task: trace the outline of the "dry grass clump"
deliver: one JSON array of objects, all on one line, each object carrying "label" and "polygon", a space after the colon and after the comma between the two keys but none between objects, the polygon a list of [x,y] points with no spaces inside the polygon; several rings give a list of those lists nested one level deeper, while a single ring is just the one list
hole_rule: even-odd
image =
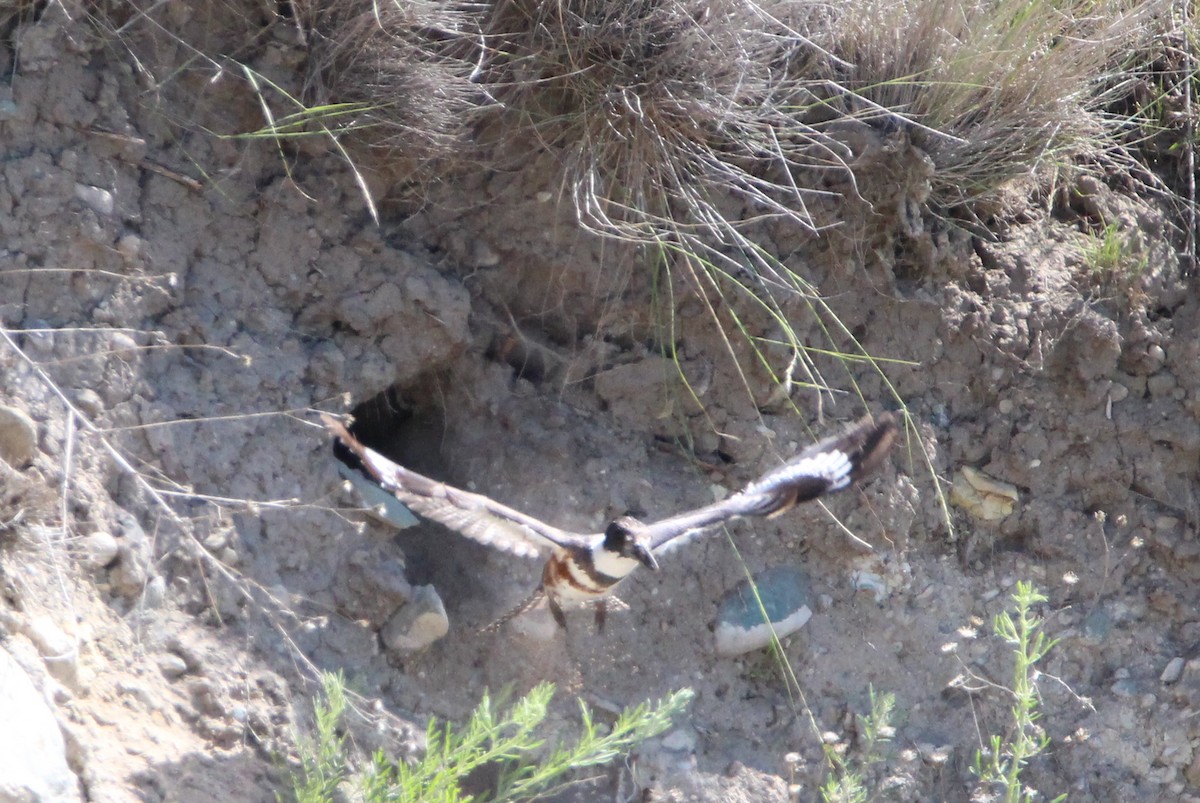
[{"label": "dry grass clump", "polygon": [[1101,158],[1115,146],[1114,127],[1100,109],[1133,87],[1120,62],[1144,45],[1169,16],[1165,0],[1053,4],[1009,0],[854,0],[834,5],[773,0],[507,0],[468,3],[303,0],[299,16],[314,33],[313,61],[322,99],[363,104],[349,127],[370,127],[369,142],[394,147],[398,155],[419,159],[462,150],[481,108],[495,113],[482,152],[499,165],[523,164],[533,150],[549,150],[562,164],[561,182],[576,205],[581,223],[597,232],[642,242],[678,244],[693,237],[725,241],[766,217],[783,218],[809,230],[819,229],[807,205],[824,191],[826,170],[849,172],[848,154],[830,125],[855,117],[887,130],[906,129],[934,161],[932,203],[944,208],[988,198],[1010,179],[1046,165]]},{"label": "dry grass clump", "polygon": [[296,3],[297,16],[311,37],[307,95],[319,105],[350,104],[349,114],[339,114],[338,131],[356,131],[359,139],[416,169],[463,146],[466,124],[483,93],[468,80],[472,69],[466,58],[475,56],[467,45],[475,24],[462,6],[429,0],[396,0],[337,2],[302,0]]},{"label": "dry grass clump", "polygon": [[819,134],[797,123],[781,104],[795,93],[781,63],[787,40],[796,37],[780,14],[793,4],[694,0],[505,0],[495,3],[485,25],[488,52],[482,75],[503,107],[514,143],[526,138],[561,154],[564,176],[584,223],[599,231],[641,241],[656,241],[688,230],[719,234],[741,223],[718,209],[730,192],[751,202],[755,216],[781,216],[811,228],[805,200],[820,190],[793,184],[790,172],[801,165],[840,165],[840,159]]},{"label": "dry grass clump", "polygon": [[1072,158],[1095,159],[1111,149],[1115,142],[1100,109],[1113,94],[1125,90],[1118,68],[1119,61],[1148,38],[1156,14],[1166,7],[1158,2],[1132,4],[1117,0],[1102,0],[1098,3],[1031,3],[1026,0],[855,0],[838,6],[821,39],[842,61],[828,61],[831,79],[884,107],[953,137],[925,137],[919,129],[913,138],[934,160],[933,201],[946,207],[986,198],[1008,180],[1046,163],[1060,168]]}]

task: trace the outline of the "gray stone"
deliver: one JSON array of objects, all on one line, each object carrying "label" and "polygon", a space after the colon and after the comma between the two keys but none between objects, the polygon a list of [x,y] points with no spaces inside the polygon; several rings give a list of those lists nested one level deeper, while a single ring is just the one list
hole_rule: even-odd
[{"label": "gray stone", "polygon": [[1160,681],[1165,684],[1172,684],[1178,681],[1182,676],[1185,665],[1184,659],[1180,656],[1176,656],[1169,661],[1160,676]]},{"label": "gray stone", "polygon": [[147,608],[160,608],[164,603],[166,596],[166,581],[160,574],[150,578],[146,584],[142,598],[143,605]]},{"label": "gray stone", "polygon": [[23,468],[31,461],[36,451],[37,443],[37,428],[32,419],[23,411],[15,407],[0,406],[0,457],[15,468]]},{"label": "gray stone", "polygon": [[444,636],[448,631],[450,625],[442,602],[432,585],[414,586],[412,598],[395,613],[382,629],[380,635],[384,644],[388,649],[403,652],[410,652],[423,649]]},{"label": "gray stone", "polygon": [[42,803],[63,803],[82,800],[77,779],[68,766],[64,738],[53,713],[30,679],[6,650],[0,647],[0,722],[7,723],[5,727],[0,727],[0,801],[38,801]]},{"label": "gray stone", "polygon": [[754,576],[754,585],[744,581],[726,596],[720,606],[714,635],[716,651],[721,656],[729,657],[760,649],[770,644],[773,634],[781,639],[800,629],[811,618],[812,612],[809,602],[811,584],[803,571],[792,567],[776,567]]},{"label": "gray stone", "polygon": [[90,388],[85,388],[76,392],[75,397],[75,404],[81,412],[93,420],[97,419],[105,411],[105,405],[103,400],[99,393]]}]

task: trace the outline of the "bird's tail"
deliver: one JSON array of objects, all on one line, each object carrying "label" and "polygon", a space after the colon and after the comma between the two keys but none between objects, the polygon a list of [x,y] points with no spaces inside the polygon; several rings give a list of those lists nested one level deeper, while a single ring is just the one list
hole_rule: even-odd
[{"label": "bird's tail", "polygon": [[530,596],[489,624],[478,631],[480,635],[494,633],[510,621],[534,608],[546,596],[543,587],[539,586]]}]

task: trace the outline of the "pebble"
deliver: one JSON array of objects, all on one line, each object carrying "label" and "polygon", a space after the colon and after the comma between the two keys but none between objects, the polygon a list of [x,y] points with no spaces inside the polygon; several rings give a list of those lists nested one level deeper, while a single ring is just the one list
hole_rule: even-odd
[{"label": "pebble", "polygon": [[227,545],[229,540],[229,534],[227,530],[222,529],[212,533],[207,536],[202,540],[202,544],[207,551],[211,553],[217,553]]},{"label": "pebble", "polygon": [[1117,403],[1123,401],[1129,396],[1130,392],[1129,388],[1122,384],[1113,382],[1109,391],[1109,397],[1113,403]]},{"label": "pebble", "polygon": [[951,503],[961,507],[977,518],[989,521],[997,521],[1011,515],[1019,498],[1019,493],[1014,485],[992,477],[971,466],[963,466],[955,477],[951,491],[950,499]]},{"label": "pebble", "polygon": [[1178,681],[1182,676],[1184,670],[1185,662],[1182,657],[1176,656],[1169,661],[1160,676],[1160,681],[1164,684],[1172,684]]},{"label": "pebble", "polygon": [[115,209],[114,196],[107,190],[94,186],[77,183],[74,189],[75,197],[81,201],[99,215],[108,216],[112,215]]},{"label": "pebble", "polygon": [[1128,679],[1116,681],[1111,687],[1111,691],[1116,697],[1128,698],[1133,696],[1138,693],[1138,687],[1135,681]]},{"label": "pebble", "polygon": [[[772,642],[772,632],[781,639],[797,631],[807,623],[813,614],[810,605],[810,582],[804,572],[795,567],[775,567],[754,576],[757,598],[748,581],[742,582],[725,596],[720,606],[714,636],[717,655],[731,657],[763,648]],[[770,621],[770,626],[762,620],[764,611]]]},{"label": "pebble", "polygon": [[1011,413],[1014,408],[1014,403],[1009,399],[1001,399],[997,406],[999,412],[1006,415]]},{"label": "pebble", "polygon": [[14,407],[0,406],[0,458],[15,468],[23,468],[31,461],[36,451],[37,441],[37,428],[33,421],[24,411]]},{"label": "pebble", "polygon": [[160,671],[167,679],[175,679],[187,673],[188,669],[187,663],[178,655],[169,652],[163,654],[158,658],[157,663]]},{"label": "pebble", "polygon": [[150,578],[146,584],[143,594],[143,603],[146,608],[160,608],[164,604],[166,596],[166,580],[160,574]]},{"label": "pebble", "polygon": [[381,630],[380,636],[387,649],[403,652],[410,652],[424,649],[447,634],[449,623],[442,601],[432,585],[414,586],[412,598],[394,614]]},{"label": "pebble", "polygon": [[[1108,637],[1113,625],[1111,616],[1103,610],[1096,610],[1085,619],[1083,625],[1083,637],[1095,643],[1100,643]],[[1117,670],[1118,676],[1122,670]]]},{"label": "pebble", "polygon": [[75,404],[83,414],[94,420],[105,410],[105,405],[99,393],[89,387],[78,391],[75,395]]},{"label": "pebble", "polygon": [[500,263],[501,259],[500,255],[485,241],[481,239],[475,240],[472,246],[472,259],[475,267],[483,268],[494,267]]},{"label": "pebble", "polygon": [[119,550],[119,545],[115,537],[107,531],[95,531],[83,539],[83,546],[87,563],[91,566],[98,569],[107,567],[116,560]]},{"label": "pebble", "polygon": [[109,342],[109,347],[113,355],[124,362],[130,362],[135,358],[140,347],[134,338],[123,332],[116,332],[111,335]]}]

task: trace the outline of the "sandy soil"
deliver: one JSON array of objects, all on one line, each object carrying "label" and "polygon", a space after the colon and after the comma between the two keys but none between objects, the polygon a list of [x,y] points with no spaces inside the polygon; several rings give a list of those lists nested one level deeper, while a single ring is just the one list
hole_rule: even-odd
[{"label": "sandy soil", "polygon": [[[967,800],[981,734],[1004,732],[1009,700],[995,688],[969,692],[953,681],[967,671],[1004,684],[1011,651],[987,631],[1018,580],[1031,579],[1047,593],[1046,632],[1060,641],[1043,669],[1044,725],[1053,746],[1027,769],[1033,787],[1083,800],[1200,798],[1200,624],[1196,616],[1200,542],[1200,295],[1180,274],[1167,209],[1085,182],[1082,210],[1052,214],[1014,191],[1021,210],[984,239],[915,210],[928,188],[903,140],[865,144],[858,196],[829,206],[846,224],[819,239],[765,227],[761,235],[823,290],[832,309],[884,370],[913,417],[892,462],[864,488],[773,521],[740,523],[721,534],[674,553],[659,574],[639,573],[621,589],[628,606],[599,636],[578,612],[566,636],[540,637],[536,628],[475,632],[536,585],[539,567],[469,543],[431,524],[399,534],[354,512],[311,408],[343,410],[393,388],[412,415],[396,422],[400,451],[418,467],[570,528],[591,528],[628,509],[655,517],[710,500],[865,410],[859,397],[796,391],[791,413],[742,343],[733,356],[694,292],[674,299],[682,368],[704,408],[686,399],[673,367],[659,356],[648,256],[583,234],[544,167],[447,179],[417,208],[397,199],[375,225],[344,162],[320,141],[287,148],[210,134],[256,128],[257,104],[237,80],[189,62],[179,73],[140,72],[135,56],[184,63],[178,41],[133,26],[129,45],[96,32],[78,6],[51,4],[37,21],[10,22],[4,47],[21,55],[1,117],[0,272],[0,403],[26,412],[36,427],[36,451],[0,476],[0,530],[2,642],[41,691],[65,738],[63,753],[85,800],[269,800],[283,787],[295,728],[306,726],[314,669],[342,669],[375,708],[353,727],[358,744],[412,750],[429,716],[462,720],[485,690],[573,680],[582,697],[608,710],[692,686],[697,700],[676,730],[685,761],[653,746],[576,794],[605,801],[637,779],[665,799],[786,800],[789,779],[811,800],[824,770],[818,729],[850,743],[871,687],[898,697],[894,748],[867,776],[896,799]],[[716,657],[710,633],[719,600],[746,575],[779,565],[801,566],[813,581],[815,616],[784,648],[805,696],[794,699],[769,656]],[[418,655],[383,649],[378,633],[414,585],[432,583],[446,603],[450,634]],[[1141,274],[1101,284],[1092,277],[1084,253],[1098,214],[1136,231]],[[1016,486],[1020,499],[1010,516],[988,522],[940,502],[965,465]],[[303,53],[282,21],[240,51],[259,70],[293,84]],[[216,7],[178,5],[164,20],[196,46],[231,36]],[[853,369],[866,408],[882,409],[890,397],[878,373]],[[787,310],[802,340],[821,347],[820,323],[797,298]],[[575,726],[575,701],[560,694],[550,728]],[[771,337],[775,323],[749,310],[747,328]],[[833,385],[848,389],[850,376],[835,364],[822,365]],[[382,174],[367,175],[381,199],[396,189]],[[847,538],[835,518],[874,549]]]}]

